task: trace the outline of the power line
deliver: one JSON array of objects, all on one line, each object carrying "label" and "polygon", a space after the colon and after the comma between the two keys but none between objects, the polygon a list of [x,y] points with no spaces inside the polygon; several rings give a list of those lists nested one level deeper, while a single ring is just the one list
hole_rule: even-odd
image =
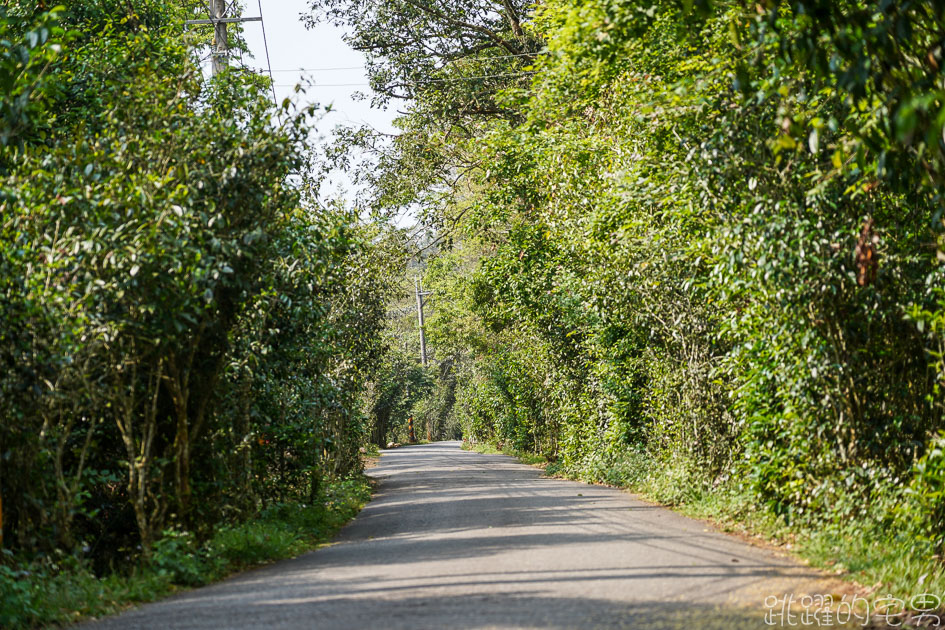
[{"label": "power line", "polygon": [[417,82],[429,83],[432,82],[445,82],[469,80],[474,80],[492,78],[500,78],[526,76],[530,76],[539,73],[536,71],[521,71],[523,72],[511,73],[504,73],[481,75],[462,77],[453,77],[434,79],[423,79]]},{"label": "power line", "polygon": [[[266,59],[267,69],[251,69],[255,72],[268,72],[270,80],[270,89],[275,107],[278,115],[278,103],[268,44],[268,40],[262,8],[262,0],[257,0],[259,12],[259,17],[226,17],[230,9],[240,10],[235,1],[228,4],[225,0],[211,0],[208,4],[210,18],[184,21],[185,27],[189,26],[212,25],[214,29],[214,40],[211,53],[212,67],[212,74],[215,76],[228,66],[227,58],[229,53],[227,24],[242,24],[250,22],[258,22],[261,26]],[[242,66],[242,49],[240,55],[240,61]]]},{"label": "power line", "polygon": [[[313,87],[369,87],[369,83],[354,83],[332,84],[324,84],[321,83],[317,84],[312,84]],[[295,83],[297,84],[274,84],[274,87],[287,88],[291,88],[301,84]]]},{"label": "power line", "polygon": [[[272,70],[272,72],[277,73],[306,72],[317,72],[340,71],[363,70],[367,68],[363,66],[333,67],[335,68],[308,68],[286,69],[280,69]],[[262,68],[257,70],[263,70]]]},{"label": "power line", "polygon": [[[284,69],[270,69],[269,71],[275,73],[300,72],[320,72],[339,71],[362,70],[367,69],[368,66],[360,65],[358,66],[336,67],[308,68]],[[472,58],[476,61],[489,61],[493,60],[523,57],[530,57],[548,54],[548,51],[541,51],[534,53],[526,53],[484,57],[482,58]],[[265,69],[256,69],[261,71]]]},{"label": "power line", "polygon": [[[457,77],[434,79],[425,79],[398,85],[408,85],[417,86],[432,83],[445,83],[461,81],[466,81],[496,78],[523,77],[536,75],[538,71],[527,71],[518,73],[505,73],[464,77]],[[339,83],[335,84],[315,83],[310,84],[314,87],[369,87],[371,83],[365,83]],[[277,84],[277,87],[293,87],[297,84]]]},{"label": "power line", "polygon": [[260,21],[262,28],[262,32],[267,65],[269,72],[270,83],[274,104],[278,111],[278,101],[275,90],[274,79],[272,70],[265,24],[263,17],[262,6],[261,4],[262,0],[257,0],[260,17]]}]

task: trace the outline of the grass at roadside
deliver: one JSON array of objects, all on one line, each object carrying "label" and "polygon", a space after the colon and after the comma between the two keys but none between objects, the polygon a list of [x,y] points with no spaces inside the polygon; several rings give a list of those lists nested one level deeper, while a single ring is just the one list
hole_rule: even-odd
[{"label": "grass at roadside", "polygon": [[511,456],[516,458],[522,463],[535,466],[540,466],[547,469],[550,464],[549,460],[545,456],[533,453],[506,448],[499,448],[495,445],[487,443],[471,443],[464,440],[461,446],[462,450],[468,450],[477,452],[481,454],[502,454]]},{"label": "grass at roadside", "polygon": [[945,573],[941,558],[931,554],[919,541],[890,535],[877,520],[853,519],[834,523],[801,521],[791,524],[752,504],[750,499],[727,487],[700,487],[680,482],[687,477],[684,472],[662,469],[654,471],[654,464],[643,458],[598,470],[571,471],[543,456],[485,443],[463,442],[462,449],[488,454],[503,454],[516,457],[523,463],[542,467],[547,475],[592,483],[602,483],[631,490],[647,500],[672,508],[688,516],[708,520],[724,531],[758,539],[796,554],[813,566],[826,570],[840,578],[866,586],[868,598],[875,600],[891,595],[908,605],[912,598],[928,592],[941,598],[945,592]]},{"label": "grass at roadside", "polygon": [[199,544],[187,532],[168,532],[155,546],[152,561],[147,565],[140,565],[121,573],[98,577],[74,558],[47,559],[14,569],[0,563],[0,627],[5,629],[59,626],[89,618],[111,614],[138,603],[156,600],[184,588],[203,585],[260,564],[296,556],[328,541],[343,525],[357,514],[370,498],[371,488],[367,477],[360,476],[328,484],[317,505],[278,504],[261,511],[258,517],[239,524],[219,528],[209,540]]}]

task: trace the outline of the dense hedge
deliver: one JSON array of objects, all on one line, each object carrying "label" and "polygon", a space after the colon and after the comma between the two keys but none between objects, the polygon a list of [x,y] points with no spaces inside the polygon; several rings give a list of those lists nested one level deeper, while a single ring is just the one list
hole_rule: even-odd
[{"label": "dense hedge", "polygon": [[218,524],[238,522],[274,502],[320,500],[322,481],[358,471],[368,426],[359,406],[361,392],[384,349],[379,339],[391,280],[384,266],[398,246],[382,230],[364,227],[355,213],[339,208],[320,209],[310,197],[312,110],[297,111],[287,102],[277,112],[258,76],[234,70],[211,83],[196,64],[200,40],[185,38],[182,23],[200,4],[94,0],[51,12],[25,0],[0,9],[0,360],[0,487],[3,503],[3,546],[16,554],[13,563],[72,556],[100,571],[127,566],[169,533],[209,540]]},{"label": "dense hedge", "polygon": [[490,120],[460,149],[479,165],[442,212],[461,219],[462,237],[427,272],[427,283],[449,307],[431,318],[432,346],[446,351],[463,372],[455,399],[467,436],[549,455],[573,475],[631,485],[658,478],[669,501],[724,491],[789,523],[867,522],[929,561],[943,548],[942,413],[943,269],[938,245],[942,232],[945,95],[942,90],[945,25],[941,3],[836,2],[700,3],[593,1],[541,3],[529,32],[547,42],[527,88],[518,83],[497,97],[521,119]]}]

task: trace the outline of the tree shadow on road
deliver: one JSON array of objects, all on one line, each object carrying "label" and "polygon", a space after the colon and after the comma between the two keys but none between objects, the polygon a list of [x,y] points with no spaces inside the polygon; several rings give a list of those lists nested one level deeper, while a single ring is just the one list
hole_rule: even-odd
[{"label": "tree shadow on road", "polygon": [[[615,489],[539,479],[541,473],[501,456],[462,455],[455,446],[430,445],[386,453],[377,475],[382,478],[378,495],[330,547],[152,605],[105,622],[101,628],[238,629],[378,629],[579,628],[727,629],[772,627],[764,619],[764,596],[787,593],[798,580],[817,578],[818,572],[707,530],[698,522],[633,500]],[[753,604],[751,611],[732,603]],[[422,459],[410,455],[423,448]]]},{"label": "tree shadow on road", "polygon": [[290,596],[230,598],[223,602],[203,590],[157,604],[149,605],[96,625],[97,630],[118,629],[217,630],[223,628],[238,630],[309,630],[353,630],[365,628],[382,628],[386,630],[467,630],[497,628],[596,630],[624,628],[662,630],[700,629],[705,630],[759,629],[772,627],[762,612],[728,606],[666,602],[621,603],[590,597],[559,597],[512,591],[500,594],[436,595],[403,597],[399,598],[347,596],[306,598]]}]

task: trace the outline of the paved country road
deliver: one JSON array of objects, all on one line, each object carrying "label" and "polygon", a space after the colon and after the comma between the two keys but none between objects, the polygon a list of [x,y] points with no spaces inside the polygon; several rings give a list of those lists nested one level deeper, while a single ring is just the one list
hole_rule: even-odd
[{"label": "paved country road", "polygon": [[464,452],[455,441],[384,451],[379,465],[370,472],[380,481],[375,498],[339,535],[334,545],[92,624],[89,629],[162,628],[205,630],[233,629],[333,629],[628,628],[764,628],[764,597],[828,587],[813,571],[776,554],[711,530],[703,523],[639,501],[620,490],[540,477],[540,471],[505,456]]}]

